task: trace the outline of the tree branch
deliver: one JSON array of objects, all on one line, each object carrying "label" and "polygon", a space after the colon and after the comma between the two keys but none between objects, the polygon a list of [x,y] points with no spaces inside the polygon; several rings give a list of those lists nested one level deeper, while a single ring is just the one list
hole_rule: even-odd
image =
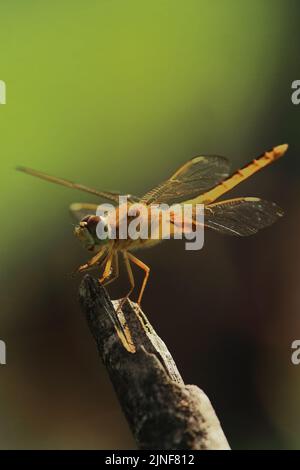
[{"label": "tree branch", "polygon": [[118,310],[119,301],[111,301],[105,289],[91,275],[86,275],[80,285],[79,296],[90,330],[96,341],[99,353],[106,367],[120,403],[137,443],[140,449],[198,450],[203,449],[229,449],[228,443],[210,401],[203,391],[194,385],[185,385],[165,344],[156,333],[139,307],[129,300]]}]

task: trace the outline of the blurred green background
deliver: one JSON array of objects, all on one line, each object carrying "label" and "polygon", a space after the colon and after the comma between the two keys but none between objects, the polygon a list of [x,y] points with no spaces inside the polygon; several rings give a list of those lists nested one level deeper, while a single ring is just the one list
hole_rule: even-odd
[{"label": "blurred green background", "polygon": [[[7,85],[7,105],[0,106],[1,210],[1,299],[0,338],[7,342],[7,366],[0,366],[0,448],[134,448],[134,443],[76,301],[79,277],[72,279],[70,273],[89,256],[72,236],[73,222],[67,210],[71,202],[96,200],[83,194],[39,181],[16,172],[14,166],[21,164],[102,189],[113,189],[140,195],[166,177],[189,158],[202,152],[229,156],[234,169],[276,144],[290,142],[290,151],[284,159],[249,180],[231,194],[262,196],[275,201],[285,209],[286,218],[251,238],[234,239],[207,232],[203,251],[187,252],[180,241],[167,242],[138,254],[153,269],[142,307],[172,353],[186,382],[198,384],[210,397],[232,448],[300,448],[300,369],[290,363],[291,341],[300,338],[299,149],[298,137],[300,108],[291,104],[291,82],[299,77],[299,3],[295,0],[184,0],[125,0],[64,0],[48,2],[12,0],[0,3],[0,77]],[[122,279],[110,288],[111,297],[123,296],[128,284]]]}]

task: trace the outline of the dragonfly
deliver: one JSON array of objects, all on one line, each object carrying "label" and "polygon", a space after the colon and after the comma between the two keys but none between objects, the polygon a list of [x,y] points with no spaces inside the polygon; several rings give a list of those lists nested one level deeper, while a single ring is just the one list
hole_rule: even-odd
[{"label": "dragonfly", "polygon": [[[281,144],[262,154],[240,169],[230,175],[228,158],[216,155],[202,155],[194,157],[179,168],[166,180],[155,187],[139,198],[128,195],[129,205],[138,202],[147,208],[149,214],[152,205],[163,204],[203,204],[204,210],[204,227],[225,235],[242,236],[252,235],[261,229],[271,225],[283,215],[283,211],[277,204],[255,197],[241,197],[217,201],[226,193],[258,171],[284,155],[288,148],[288,144]],[[122,239],[118,236],[114,239],[101,239],[97,236],[96,229],[100,217],[96,215],[98,204],[90,203],[73,203],[70,207],[71,212],[76,218],[78,222],[74,230],[74,234],[82,243],[87,250],[93,253],[93,257],[75,271],[82,272],[92,269],[97,268],[102,275],[99,279],[100,283],[106,286],[116,280],[119,276],[119,255],[121,255],[127,271],[130,288],[124,299],[128,299],[134,291],[135,283],[132,266],[135,265],[144,271],[144,275],[137,301],[140,306],[151,268],[133,254],[137,249],[152,246],[163,239]],[[78,183],[56,177],[25,167],[18,167],[17,170],[44,180],[87,193],[112,202],[115,206],[117,212],[121,210],[119,203],[119,193],[108,191],[100,191]]]}]

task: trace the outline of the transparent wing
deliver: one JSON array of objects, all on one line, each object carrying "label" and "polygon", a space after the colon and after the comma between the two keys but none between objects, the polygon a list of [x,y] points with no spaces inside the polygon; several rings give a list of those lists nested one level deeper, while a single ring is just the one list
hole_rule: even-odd
[{"label": "transparent wing", "polygon": [[70,206],[70,211],[73,216],[77,221],[81,221],[85,216],[90,215],[95,215],[97,210],[98,205],[97,204],[87,203],[72,203]]},{"label": "transparent wing", "polygon": [[53,183],[65,186],[70,188],[75,189],[107,199],[112,201],[118,204],[119,193],[114,192],[100,191],[88,187],[71,181],[55,177],[26,167],[20,166],[16,168],[19,172],[20,171]]},{"label": "transparent wing", "polygon": [[283,216],[283,212],[281,208],[274,203],[256,198],[247,197],[228,200],[206,206],[204,210],[204,223],[205,227],[210,228],[218,232],[229,235],[242,236],[247,236],[255,233],[259,230],[270,225]]},{"label": "transparent wing", "polygon": [[225,157],[209,155],[206,156],[198,156],[189,161],[182,166],[167,180],[145,194],[140,201],[145,204],[160,203],[179,203],[194,197],[210,189],[229,175],[229,162]]}]

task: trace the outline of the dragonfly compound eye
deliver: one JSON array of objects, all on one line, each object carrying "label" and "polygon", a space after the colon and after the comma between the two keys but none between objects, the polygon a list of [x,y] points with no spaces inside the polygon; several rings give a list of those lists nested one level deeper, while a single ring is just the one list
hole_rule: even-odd
[{"label": "dragonfly compound eye", "polygon": [[81,223],[85,223],[86,222],[87,223],[88,222],[90,217],[92,216],[88,215],[86,216],[81,219]]},{"label": "dragonfly compound eye", "polygon": [[90,233],[91,235],[96,236],[96,232],[97,226],[98,225],[100,221],[100,217],[92,215],[90,216],[83,217],[85,218],[81,220],[80,225],[85,227]]}]

